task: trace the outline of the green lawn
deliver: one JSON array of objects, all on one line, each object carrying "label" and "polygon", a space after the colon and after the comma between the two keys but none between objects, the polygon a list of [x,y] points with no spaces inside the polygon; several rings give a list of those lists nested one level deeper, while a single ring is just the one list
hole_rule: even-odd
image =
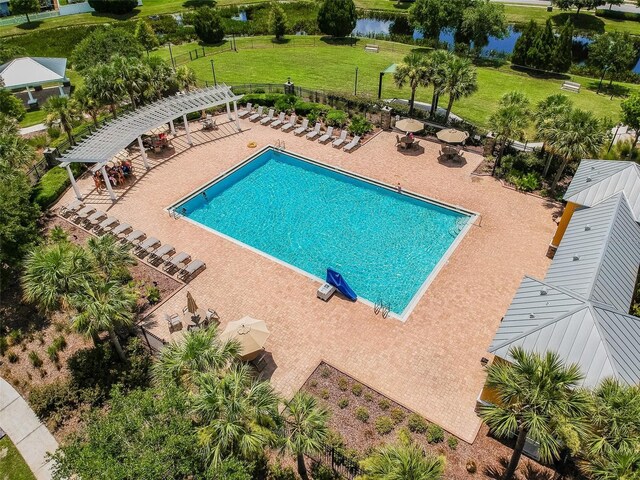
[{"label": "green lawn", "polygon": [[23,119],[20,123],[20,127],[27,127],[38,124],[44,122],[46,115],[45,111],[41,108],[38,110],[32,111],[28,111]]},{"label": "green lawn", "polygon": [[0,440],[0,474],[1,478],[8,478],[12,480],[35,480],[35,477],[7,435],[4,438]]},{"label": "green lawn", "polygon": [[[391,64],[400,62],[405,54],[415,47],[391,42],[375,41],[381,48],[378,54],[365,53],[362,46],[370,40],[359,40],[356,46],[338,46],[327,44],[318,37],[291,37],[289,43],[283,46],[274,44],[267,37],[241,38],[237,40],[238,53],[228,52],[202,58],[189,63],[201,80],[212,80],[210,58],[214,58],[217,80],[228,84],[255,83],[284,83],[289,76],[296,85],[308,88],[353,94],[356,65],[359,69],[358,84],[358,94],[375,98],[377,94],[379,72]],[[454,104],[454,112],[477,125],[488,127],[488,118],[495,109],[499,99],[504,93],[514,90],[522,91],[535,103],[552,94],[559,93],[562,81],[558,79],[541,79],[511,70],[507,65],[498,68],[482,67],[478,69],[479,91],[472,96]],[[620,99],[597,94],[585,88],[595,80],[573,76],[573,80],[585,86],[580,94],[569,94],[577,107],[590,110],[602,117],[608,116],[618,120],[620,112]],[[395,87],[389,75],[384,78],[383,98],[408,98],[409,90]],[[420,88],[417,92],[417,99],[428,102],[431,98],[430,89]],[[195,47],[195,43],[174,48],[174,56]],[[168,50],[162,48],[156,54],[168,59]],[[638,86],[628,85],[632,89],[640,90]],[[446,107],[446,97],[442,101]]]}]

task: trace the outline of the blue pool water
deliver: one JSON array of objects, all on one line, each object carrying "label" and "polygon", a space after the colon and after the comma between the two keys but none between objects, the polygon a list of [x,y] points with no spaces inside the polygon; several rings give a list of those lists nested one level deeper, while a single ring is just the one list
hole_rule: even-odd
[{"label": "blue pool water", "polygon": [[225,177],[208,186],[174,209],[188,218],[324,280],[327,266],[340,272],[358,295],[372,302],[384,301],[396,314],[402,314],[471,217],[466,214],[393,191],[320,166],[276,150],[268,149]]}]

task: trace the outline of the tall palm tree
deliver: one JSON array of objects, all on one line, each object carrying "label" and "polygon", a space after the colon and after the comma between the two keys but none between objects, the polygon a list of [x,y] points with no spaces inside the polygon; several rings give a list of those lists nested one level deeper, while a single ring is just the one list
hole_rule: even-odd
[{"label": "tall palm tree", "polygon": [[599,150],[605,139],[606,135],[601,123],[592,112],[579,109],[573,109],[564,114],[559,116],[541,132],[546,139],[549,147],[555,154],[561,156],[563,160],[554,177],[550,189],[554,193],[568,163],[595,155]]},{"label": "tall palm tree", "polygon": [[126,94],[122,84],[117,77],[117,73],[112,64],[102,64],[87,71],[84,77],[86,87],[89,91],[89,95],[100,105],[108,106],[114,118],[117,118],[117,106]]},{"label": "tall palm tree", "polygon": [[[543,152],[545,149],[547,140],[545,134],[548,127],[560,116],[565,114],[573,108],[573,102],[565,94],[553,94],[538,103],[534,112],[533,117],[536,129],[536,134],[539,139],[543,141]],[[543,173],[543,177],[546,177],[552,161],[553,157],[549,152],[546,151],[547,159]]]},{"label": "tall palm tree", "polygon": [[126,246],[119,243],[115,236],[108,234],[101,237],[92,237],[87,242],[87,252],[94,263],[97,269],[101,271],[107,280],[110,279],[111,274],[136,263],[135,259],[129,252]]},{"label": "tall palm tree", "polygon": [[444,457],[427,456],[419,445],[405,438],[398,443],[385,445],[375,450],[372,455],[361,462],[361,467],[364,473],[359,479],[366,480],[388,480],[392,479],[405,480],[438,480],[443,478],[445,463]]},{"label": "tall palm tree", "polygon": [[222,373],[230,368],[239,357],[240,345],[236,342],[220,342],[217,335],[217,329],[213,326],[208,327],[210,328],[187,332],[180,342],[171,342],[163,348],[160,357],[154,364],[152,368],[153,377],[157,382],[167,384],[177,384],[187,387],[193,387],[197,376],[206,373]]},{"label": "tall palm tree", "polygon": [[529,101],[523,93],[514,90],[503,95],[500,101],[498,110],[492,114],[489,121],[496,136],[496,141],[501,141],[501,146],[493,166],[492,175],[494,175],[496,170],[499,166],[506,147],[510,139],[515,138],[519,140],[523,139],[526,128],[530,121]]},{"label": "tall palm tree", "polygon": [[443,92],[449,96],[449,100],[445,117],[445,123],[448,121],[454,101],[472,94],[478,89],[477,78],[477,71],[469,59],[460,57],[453,55],[445,65],[444,74],[444,84],[442,88]]},{"label": "tall palm tree", "polygon": [[197,82],[195,71],[186,65],[176,67],[175,74],[175,79],[179,90],[189,92],[190,88],[196,86]]},{"label": "tall palm tree", "polygon": [[440,96],[444,91],[446,76],[446,66],[451,60],[454,54],[446,50],[435,50],[428,56],[427,67],[427,76],[430,82],[433,87],[433,91],[430,112],[430,117],[432,118],[436,115]]},{"label": "tall palm tree", "polygon": [[274,432],[278,415],[279,399],[270,384],[256,379],[247,365],[243,364],[235,366],[221,377],[213,373],[205,373],[196,377],[197,389],[192,398],[193,412],[200,424],[198,431],[199,440],[208,456],[212,468],[216,469],[227,455],[236,455],[248,460],[254,459],[263,453],[265,448],[275,444],[276,438]]},{"label": "tall palm tree", "polygon": [[93,96],[88,88],[83,85],[75,90],[73,94],[73,98],[79,110],[89,115],[97,128],[98,125],[98,117],[100,112],[101,106],[100,102]]},{"label": "tall palm tree", "polygon": [[394,76],[394,80],[396,85],[401,88],[408,84],[411,90],[411,95],[409,103],[409,115],[412,115],[414,108],[415,94],[418,87],[428,85],[427,68],[427,64],[426,57],[421,53],[413,52],[404,57],[403,62],[397,66]]},{"label": "tall palm tree", "polygon": [[298,472],[303,479],[307,479],[307,472],[304,455],[321,451],[328,434],[328,424],[329,412],[326,408],[319,406],[316,398],[305,392],[299,391],[294,396],[285,406],[282,414],[285,425],[284,448],[295,455],[297,460]]},{"label": "tall palm tree", "polygon": [[174,77],[174,73],[169,65],[162,59],[158,57],[150,57],[144,61],[148,75],[146,91],[144,93],[145,99],[150,100],[160,100],[165,94],[168,91],[175,85],[176,81]]},{"label": "tall palm tree", "polygon": [[54,125],[58,121],[66,134],[71,144],[73,144],[72,132],[74,123],[81,119],[81,115],[75,103],[65,96],[53,96],[48,99],[44,105],[44,109],[47,114],[45,122],[48,126]]},{"label": "tall palm tree", "polygon": [[514,362],[497,361],[488,367],[486,386],[496,393],[498,400],[495,404],[483,406],[480,411],[480,415],[495,435],[502,438],[517,437],[513,453],[504,475],[504,480],[510,480],[516,471],[527,437],[540,444],[540,455],[543,461],[550,461],[558,457],[561,445],[558,439],[558,426],[562,425],[564,431],[572,431],[581,436],[584,432],[584,418],[589,406],[589,396],[578,387],[583,377],[578,366],[574,364],[564,365],[556,352],[548,352],[543,355],[517,347],[511,349],[509,353]]},{"label": "tall palm tree", "polygon": [[133,322],[133,312],[136,302],[136,294],[127,286],[120,285],[116,282],[106,280],[100,277],[96,277],[89,281],[71,295],[70,302],[77,312],[72,321],[74,328],[79,332],[91,337],[95,340],[97,335],[102,332],[107,331],[114,348],[122,360],[126,362],[126,357],[118,339],[115,329],[122,326],[130,326]]},{"label": "tall palm tree", "polygon": [[36,246],[26,258],[22,280],[24,299],[36,304],[43,310],[49,312],[69,305],[69,298],[88,280],[93,276],[95,271],[91,261],[84,250],[72,244],[64,242],[48,245]]},{"label": "tall palm tree", "polygon": [[119,55],[114,55],[111,60],[111,66],[116,74],[117,81],[127,93],[133,109],[135,110],[137,106],[137,101],[139,98],[148,87],[150,74],[149,68],[139,59],[131,57],[126,57]]},{"label": "tall palm tree", "polygon": [[34,148],[28,143],[26,139],[19,135],[17,131],[17,126],[16,121],[0,113],[0,166],[7,167],[10,169],[18,169],[30,165],[34,158],[35,154]]}]

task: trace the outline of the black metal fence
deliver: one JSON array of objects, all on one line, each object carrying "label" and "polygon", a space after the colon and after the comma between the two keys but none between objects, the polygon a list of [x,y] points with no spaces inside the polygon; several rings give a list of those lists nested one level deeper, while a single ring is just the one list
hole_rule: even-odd
[{"label": "black metal fence", "polygon": [[202,46],[177,55],[171,55],[171,60],[173,63],[174,67],[186,64],[192,61],[202,58],[234,50],[234,46],[232,42],[229,42],[219,47],[204,47]]},{"label": "black metal fence", "polygon": [[328,466],[343,479],[352,480],[363,473],[360,468],[357,462],[353,460],[331,446],[326,445],[323,452],[313,455],[306,455],[312,460]]},{"label": "black metal fence", "polygon": [[150,332],[143,327],[139,326],[140,335],[143,340],[152,353],[156,354],[160,352],[164,347],[167,342],[159,337]]},{"label": "black metal fence", "polygon": [[28,170],[27,174],[32,185],[35,185],[42,177],[51,167],[49,163],[46,158],[42,158],[37,162]]}]

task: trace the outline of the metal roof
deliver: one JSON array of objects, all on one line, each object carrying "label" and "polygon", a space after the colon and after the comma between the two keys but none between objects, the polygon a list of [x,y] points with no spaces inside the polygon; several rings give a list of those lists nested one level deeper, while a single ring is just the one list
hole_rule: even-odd
[{"label": "metal roof", "polygon": [[633,212],[636,221],[640,223],[640,166],[634,162],[626,161],[596,160],[582,160],[565,195],[564,200],[584,206],[591,207],[616,194],[621,192],[625,194]]},{"label": "metal roof", "polygon": [[48,83],[67,81],[65,75],[67,59],[65,58],[31,57],[21,57],[10,61],[0,66],[0,78],[2,78],[5,87],[10,89],[23,88],[29,86],[39,86]]},{"label": "metal roof", "polygon": [[134,141],[138,137],[152,129],[168,122],[185,114],[225,104],[239,100],[242,96],[235,95],[230,88],[223,84],[185,93],[180,93],[163,99],[121,116],[105,125],[79,144],[66,152],[59,160],[63,162],[101,163],[108,161]]}]

